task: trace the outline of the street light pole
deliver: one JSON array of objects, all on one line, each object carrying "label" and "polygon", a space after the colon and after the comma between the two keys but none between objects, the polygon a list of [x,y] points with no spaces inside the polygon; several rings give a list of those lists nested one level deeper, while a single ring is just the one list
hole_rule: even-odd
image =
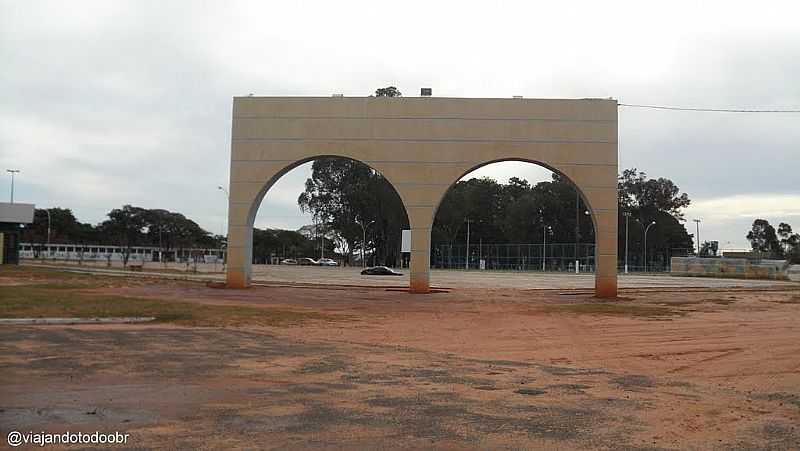
[{"label": "street light pole", "polygon": [[546,270],[546,240],[547,232],[552,230],[552,226],[544,226],[544,223],[543,225],[543,246],[542,267],[542,271],[545,272]]},{"label": "street light pole", "polygon": [[625,266],[624,268],[625,274],[628,274],[628,224],[631,213],[627,211],[622,213],[625,218]]},{"label": "street light pole", "polygon": [[701,221],[701,219],[694,219],[692,220],[696,223],[696,227],[697,247],[697,255],[699,258],[700,254],[700,242],[699,225]]},{"label": "street light pole", "polygon": [[466,254],[465,269],[468,270],[469,268],[469,249],[470,227],[470,223],[474,221],[467,218],[465,218],[465,222],[467,223],[466,245]]},{"label": "street light pole", "polygon": [[51,215],[49,211],[49,209],[45,209],[48,218],[47,235],[47,241],[48,253],[49,251],[50,242],[51,230]]},{"label": "street light pole", "polygon": [[363,222],[355,222],[361,226],[363,236],[361,250],[362,263],[362,267],[366,267],[365,253],[366,241],[366,228],[370,225],[376,222],[374,220],[364,226]]},{"label": "street light pole", "polygon": [[648,233],[650,227],[656,224],[656,222],[652,221],[645,229],[643,243],[644,241],[644,264],[645,274],[647,271],[647,258],[646,260],[647,252],[646,242],[647,238],[647,231]]},{"label": "street light pole", "polygon": [[10,173],[11,175],[11,186],[10,203],[13,204],[14,202],[14,186],[15,174],[20,172],[20,170],[16,169],[7,169],[6,171]]}]

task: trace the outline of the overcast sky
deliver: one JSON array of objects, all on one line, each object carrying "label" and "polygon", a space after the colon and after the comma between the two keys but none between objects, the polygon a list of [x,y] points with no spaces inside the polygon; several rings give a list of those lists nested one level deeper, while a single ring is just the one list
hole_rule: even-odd
[{"label": "overcast sky", "polygon": [[[415,2],[199,2],[155,1],[49,2],[0,0],[0,166],[18,169],[16,201],[71,208],[81,221],[96,223],[111,209],[126,204],[183,212],[214,233],[222,232],[227,200],[217,186],[228,182],[232,96],[244,95],[369,95],[378,87],[395,85],[406,95],[417,95],[420,87],[432,87],[435,96],[564,98],[613,97],[624,103],[724,108],[800,108],[800,5],[796,2],[719,2]],[[686,219],[702,218],[701,239],[718,239],[724,248],[749,247],[744,236],[755,216],[800,227],[800,114],[744,114],[619,109],[620,167],[637,167],[653,177],[669,177],[694,200]],[[262,205],[257,225],[295,228],[305,223],[295,204],[309,170],[297,169],[280,181]],[[508,176],[543,177],[543,170],[507,165],[481,172],[504,181]],[[4,171],[1,195],[11,182]]]}]

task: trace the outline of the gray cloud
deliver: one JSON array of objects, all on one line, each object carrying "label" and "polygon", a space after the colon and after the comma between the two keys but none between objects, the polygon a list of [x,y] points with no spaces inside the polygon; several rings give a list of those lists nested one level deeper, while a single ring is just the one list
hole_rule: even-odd
[{"label": "gray cloud", "polygon": [[[623,102],[718,107],[800,107],[800,31],[794,21],[800,8],[790,1],[742,9],[725,2],[677,3],[661,10],[639,2],[564,4],[411,2],[402,5],[352,2],[289,3],[111,2],[0,2],[0,164],[24,170],[18,180],[18,198],[45,206],[71,206],[83,221],[98,222],[109,209],[128,203],[181,211],[216,233],[225,217],[225,201],[215,187],[228,181],[231,97],[252,92],[262,95],[367,95],[377,87],[393,84],[411,96],[422,86],[432,86],[436,95],[479,97],[616,97]],[[745,115],[669,112],[620,109],[620,164],[672,179],[701,206],[720,206],[732,196],[797,196],[797,161],[800,154],[800,115]],[[304,220],[289,201],[301,191],[304,175],[296,173],[269,194],[259,216],[262,225],[290,226]],[[719,236],[740,236],[741,221],[714,215]],[[764,215],[781,213],[764,206]],[[507,178],[508,167],[495,174]],[[702,208],[692,213],[709,215]]]}]

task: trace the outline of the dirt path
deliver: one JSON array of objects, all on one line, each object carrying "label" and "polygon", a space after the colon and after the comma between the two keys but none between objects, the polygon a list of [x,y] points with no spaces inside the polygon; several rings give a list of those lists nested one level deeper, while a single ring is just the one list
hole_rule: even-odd
[{"label": "dirt path", "polygon": [[165,326],[3,327],[0,331],[0,429],[128,431],[132,433],[134,448],[326,449],[799,449],[800,441],[800,291],[745,291],[627,292],[624,299],[604,303],[585,295],[561,295],[556,291],[464,289],[424,296],[380,289],[322,289],[260,288],[238,291],[218,290],[188,284],[138,285],[113,288],[118,295],[207,303],[289,308],[347,315],[348,321],[311,321],[299,327],[212,329]]}]

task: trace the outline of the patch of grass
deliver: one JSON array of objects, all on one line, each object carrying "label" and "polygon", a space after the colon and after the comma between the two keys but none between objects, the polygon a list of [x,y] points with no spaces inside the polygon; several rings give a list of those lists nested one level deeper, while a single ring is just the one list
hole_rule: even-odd
[{"label": "patch of grass", "polygon": [[346,318],[341,315],[328,315],[315,312],[306,312],[241,306],[209,305],[158,299],[147,299],[106,295],[97,295],[64,288],[44,288],[35,286],[0,287],[0,318],[84,317],[116,317],[151,316],[160,322],[167,322],[190,326],[236,326],[247,325],[270,326],[288,326],[297,325],[309,320],[340,320]]},{"label": "patch of grass", "polygon": [[564,313],[583,314],[606,315],[628,316],[641,317],[684,316],[687,312],[680,311],[665,307],[659,306],[650,306],[625,303],[591,302],[589,303],[555,304],[542,306],[543,310],[549,313]]},{"label": "patch of grass", "polygon": [[96,288],[108,285],[115,282],[119,283],[118,278],[113,278],[89,274],[84,274],[72,273],[46,268],[5,265],[6,267],[0,266],[0,280],[6,280],[12,283],[8,286],[20,286],[41,288],[62,289],[83,289]]}]

